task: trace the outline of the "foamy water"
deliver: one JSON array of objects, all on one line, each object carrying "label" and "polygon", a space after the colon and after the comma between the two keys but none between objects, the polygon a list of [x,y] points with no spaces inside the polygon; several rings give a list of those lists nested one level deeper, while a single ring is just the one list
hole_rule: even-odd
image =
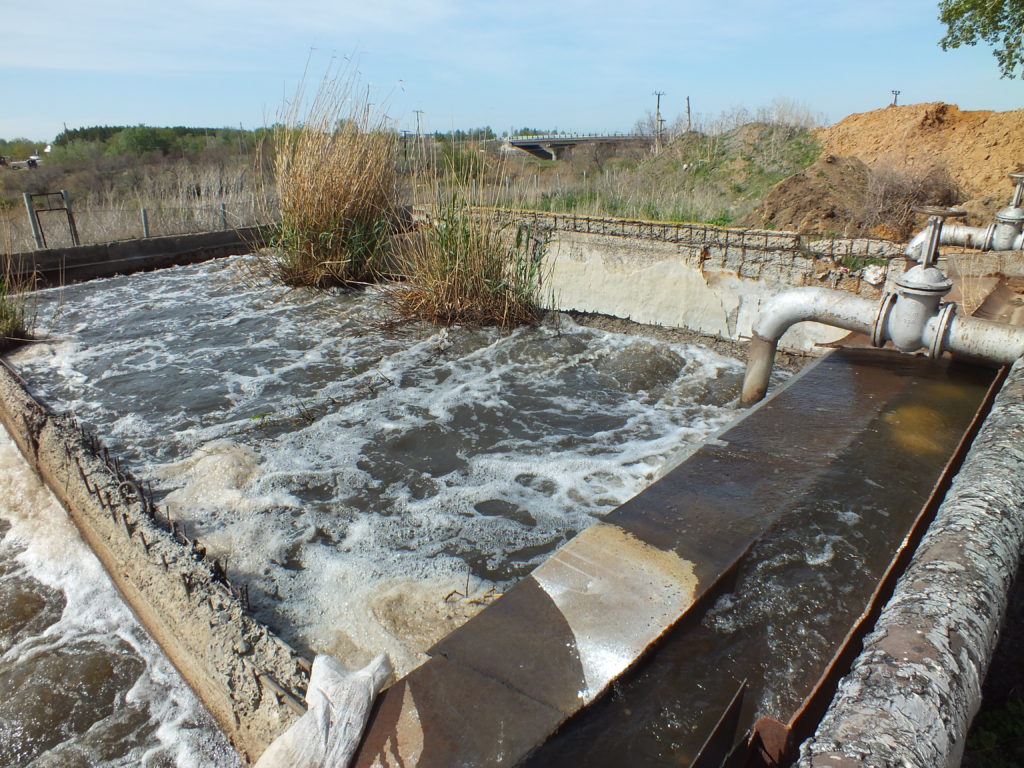
[{"label": "foamy water", "polygon": [[177,766],[184,768],[239,765],[236,757],[201,705],[120,599],[103,570],[51,493],[39,482],[5,431],[0,427],[0,588],[5,603],[0,616],[0,731],[0,764],[7,766]]},{"label": "foamy water", "polygon": [[711,432],[731,419],[741,373],[740,363],[694,345],[674,345],[584,328],[558,316],[542,327],[509,332],[421,327],[381,328],[381,295],[299,292],[244,279],[243,258],[42,292],[39,315],[51,325],[51,341],[22,350],[12,360],[48,404],[73,411],[149,482],[178,519],[227,565],[232,582],[247,585],[257,614],[299,648],[327,652],[354,666],[385,650],[401,674],[421,662],[425,650],[542,561],[552,550],[643,488]]}]

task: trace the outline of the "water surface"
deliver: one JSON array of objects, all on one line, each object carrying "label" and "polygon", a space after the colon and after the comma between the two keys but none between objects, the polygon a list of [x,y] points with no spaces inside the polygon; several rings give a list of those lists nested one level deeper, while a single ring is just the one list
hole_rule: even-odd
[{"label": "water surface", "polygon": [[580,327],[556,314],[543,326],[513,331],[454,329],[443,331],[424,325],[388,326],[382,294],[291,291],[251,277],[244,257],[100,281],[40,293],[38,311],[52,338],[15,354],[14,361],[39,396],[58,410],[71,410],[150,484],[175,518],[227,564],[231,581],[248,586],[256,614],[302,650],[329,653],[354,666],[385,649],[401,674],[423,660],[425,650],[542,561],[553,549],[633,495],[733,416],[741,365],[697,345],[678,345]]}]

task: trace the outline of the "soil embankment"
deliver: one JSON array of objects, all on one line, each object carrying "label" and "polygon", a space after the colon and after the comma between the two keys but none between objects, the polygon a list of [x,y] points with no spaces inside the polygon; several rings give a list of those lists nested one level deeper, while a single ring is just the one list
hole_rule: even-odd
[{"label": "soil embankment", "polygon": [[937,165],[944,166],[965,195],[964,201],[997,194],[1005,203],[1011,188],[1005,175],[1018,169],[1024,160],[1021,155],[1021,143],[1024,139],[1024,109],[1002,112],[984,110],[962,111],[955,105],[936,102],[888,108],[852,115],[818,132],[824,153],[857,158],[869,166],[885,165],[903,171],[925,170]]},{"label": "soil embankment", "polygon": [[873,235],[902,238],[917,224],[909,209],[916,204],[958,205],[967,209],[974,225],[989,223],[995,211],[1006,205],[1013,188],[1006,175],[1021,168],[1020,146],[1024,140],[1024,109],[1004,112],[960,110],[957,106],[938,102],[887,108],[853,115],[816,132],[823,151],[815,165],[780,182],[766,196],[758,208],[744,223],[773,226],[779,229]]}]

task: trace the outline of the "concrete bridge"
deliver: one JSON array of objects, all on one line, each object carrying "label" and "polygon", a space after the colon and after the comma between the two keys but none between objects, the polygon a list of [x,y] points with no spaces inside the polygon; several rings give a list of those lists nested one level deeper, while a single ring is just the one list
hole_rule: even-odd
[{"label": "concrete bridge", "polygon": [[625,145],[646,147],[654,144],[656,137],[651,135],[615,133],[611,134],[571,134],[556,134],[510,137],[505,140],[505,146],[521,149],[537,157],[547,160],[558,160],[578,145],[583,144]]}]

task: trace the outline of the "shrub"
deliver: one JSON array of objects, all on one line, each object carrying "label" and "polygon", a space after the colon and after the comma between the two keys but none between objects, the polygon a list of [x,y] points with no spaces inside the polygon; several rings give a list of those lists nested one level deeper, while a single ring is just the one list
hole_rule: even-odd
[{"label": "shrub", "polygon": [[496,325],[506,328],[535,322],[541,317],[542,267],[544,239],[527,224],[515,221],[499,211],[471,207],[466,201],[465,191],[456,189],[435,206],[435,213],[430,224],[408,239],[404,255],[406,282],[390,288],[390,302],[402,318],[424,320],[438,324]]},{"label": "shrub", "polygon": [[272,133],[275,180],[280,221],[264,264],[286,284],[311,286],[348,285],[375,281],[398,221],[397,135],[385,126],[383,113],[372,112],[366,97],[355,94],[353,77],[325,77],[307,107],[301,87]]},{"label": "shrub", "polygon": [[883,232],[892,239],[905,239],[912,234],[916,220],[913,208],[920,205],[951,206],[961,197],[961,191],[944,166],[933,165],[919,169],[899,170],[890,165],[878,165],[869,170],[862,204],[852,217],[865,232]]}]

